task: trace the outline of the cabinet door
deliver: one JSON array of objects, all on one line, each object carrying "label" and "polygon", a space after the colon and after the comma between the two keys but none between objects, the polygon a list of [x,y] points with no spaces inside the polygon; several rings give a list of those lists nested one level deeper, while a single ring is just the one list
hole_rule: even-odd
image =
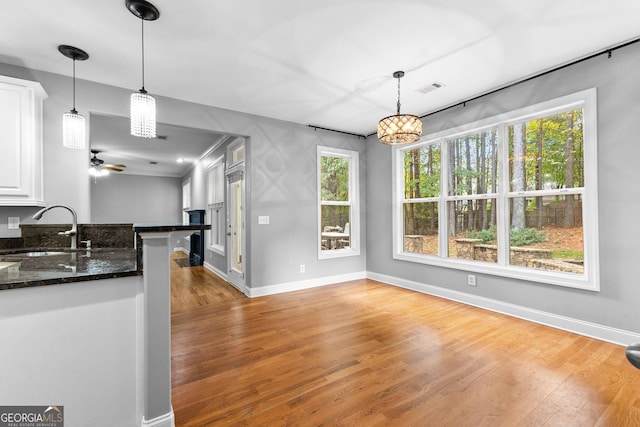
[{"label": "cabinet door", "polygon": [[47,95],[38,83],[0,76],[0,206],[37,206],[44,205],[42,186],[42,99]]}]

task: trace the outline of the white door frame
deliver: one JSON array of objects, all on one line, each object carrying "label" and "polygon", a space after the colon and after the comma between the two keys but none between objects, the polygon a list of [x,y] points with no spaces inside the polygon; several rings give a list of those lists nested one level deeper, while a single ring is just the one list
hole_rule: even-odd
[{"label": "white door frame", "polygon": [[[237,288],[243,291],[246,287],[246,241],[245,222],[246,202],[245,179],[244,163],[233,167],[226,172],[227,198],[227,230],[226,234],[227,260],[227,280]],[[240,186],[236,186],[237,182]]]}]

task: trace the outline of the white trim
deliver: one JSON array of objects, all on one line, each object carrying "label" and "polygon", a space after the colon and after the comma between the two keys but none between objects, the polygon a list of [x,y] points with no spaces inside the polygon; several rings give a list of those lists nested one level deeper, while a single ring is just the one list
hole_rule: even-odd
[{"label": "white trim", "polygon": [[[392,174],[394,178],[392,188],[392,209],[393,259],[515,278],[528,281],[600,292],[598,240],[598,203],[597,158],[597,92],[595,87],[578,92],[425,136],[420,142],[410,145],[393,147],[392,162]],[[549,115],[579,107],[583,109],[584,151],[584,188],[515,192],[509,191],[508,168],[509,155],[505,128],[512,124],[533,118]],[[584,250],[584,273],[580,274],[515,266],[509,263],[509,235],[503,231],[509,230],[509,199],[516,197],[554,195],[566,196],[571,194],[582,194],[582,207]],[[439,221],[439,255],[417,254],[404,252],[403,216],[404,198],[404,180],[400,177],[404,169],[404,152],[439,143],[441,155]],[[445,168],[448,163],[448,140],[496,127],[498,133],[499,167],[500,190],[496,193],[452,197],[448,195],[448,175]],[[449,257],[447,251],[447,228],[448,201],[461,200],[492,199],[498,206],[497,224],[499,253],[497,263],[470,261]]]},{"label": "white trim", "polygon": [[244,295],[249,296],[250,289],[245,285],[239,286],[229,281],[227,274],[218,269],[208,262],[204,262],[203,266],[221,279],[235,288],[239,291],[243,293]]},{"label": "white trim", "polygon": [[360,272],[322,277],[300,281],[291,282],[279,284],[263,286],[249,288],[249,293],[247,294],[250,298],[270,295],[294,291],[329,285],[335,284],[348,281],[363,279],[367,277],[367,273],[363,271]]},{"label": "white trim", "polygon": [[623,346],[640,341],[640,334],[607,326],[572,318],[487,298],[448,289],[432,285],[371,272],[367,272],[367,278],[395,286],[439,297],[518,318],[540,324]]},{"label": "white trim", "polygon": [[141,422],[141,427],[175,427],[175,421],[173,407],[170,412],[150,420],[146,420],[144,415]]},{"label": "white trim", "polygon": [[[318,260],[337,258],[360,255],[360,183],[359,160],[359,152],[352,150],[348,150],[317,145],[317,153],[316,164],[317,184],[316,188],[317,194],[317,242]],[[348,160],[349,168],[349,201],[345,202],[325,202],[323,204],[348,206],[350,209],[350,216],[349,220],[350,228],[350,244],[348,248],[338,249],[322,250],[322,219],[321,215],[323,203],[321,197],[321,156],[344,158]]]},{"label": "white trim", "polygon": [[218,269],[207,261],[203,262],[203,266],[216,275],[220,278],[225,281],[227,281],[227,274],[222,271]]}]

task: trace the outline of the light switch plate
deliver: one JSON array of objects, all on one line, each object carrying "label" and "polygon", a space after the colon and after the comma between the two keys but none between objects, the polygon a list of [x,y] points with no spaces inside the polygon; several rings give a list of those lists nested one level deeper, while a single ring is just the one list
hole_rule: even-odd
[{"label": "light switch plate", "polygon": [[15,230],[19,229],[20,223],[20,217],[8,217],[8,229],[11,230]]},{"label": "light switch plate", "polygon": [[270,217],[268,216],[259,216],[258,219],[258,224],[264,225],[268,225],[270,221]]}]

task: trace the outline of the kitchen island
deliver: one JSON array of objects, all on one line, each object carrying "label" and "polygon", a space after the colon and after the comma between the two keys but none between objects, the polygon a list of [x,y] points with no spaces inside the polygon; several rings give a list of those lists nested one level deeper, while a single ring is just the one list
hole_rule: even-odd
[{"label": "kitchen island", "polygon": [[[60,249],[59,245],[44,248],[33,245],[0,251],[0,338],[4,349],[0,356],[0,378],[4,379],[0,392],[0,401],[5,405],[22,405],[33,402],[64,406],[65,420],[69,426],[109,426],[114,425],[168,427],[174,424],[171,405],[170,334],[170,302],[169,257],[176,240],[197,231],[202,232],[210,227],[205,225],[146,225],[128,226],[140,237],[138,249],[126,248],[80,250]],[[108,407],[108,418],[103,415]]]}]

